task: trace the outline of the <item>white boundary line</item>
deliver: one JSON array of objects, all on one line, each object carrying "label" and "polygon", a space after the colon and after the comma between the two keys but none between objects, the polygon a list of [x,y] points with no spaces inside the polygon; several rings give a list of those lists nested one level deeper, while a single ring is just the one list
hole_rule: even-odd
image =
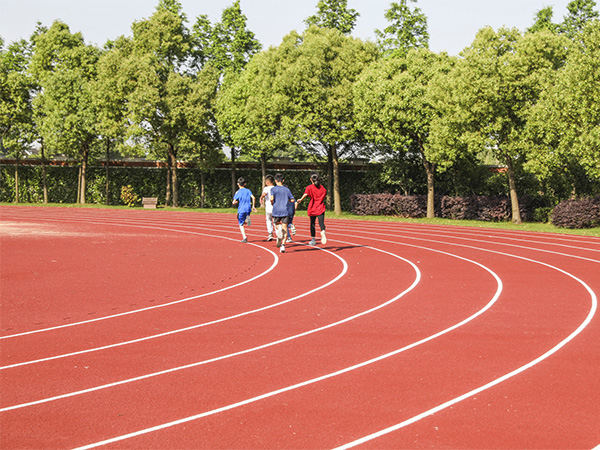
[{"label": "white boundary line", "polygon": [[104,350],[123,346],[192,330],[224,322],[249,315],[267,310],[283,305],[312,294],[329,286],[340,280],[348,272],[348,265],[345,259],[328,250],[316,247],[315,251],[320,250],[332,255],[341,261],[342,265],[342,270],[338,275],[326,283],[303,293],[287,299],[269,305],[222,318],[190,326],[140,338],[88,349],[33,360],[2,366],[0,368],[2,370],[54,360],[92,352]]},{"label": "white boundary line", "polygon": [[[388,235],[392,232],[397,233],[406,233],[420,235],[433,235],[441,237],[477,241],[475,242],[492,243],[501,245],[514,246],[522,248],[528,248],[540,251],[552,252],[552,250],[547,250],[531,247],[526,247],[508,243],[481,239],[477,239],[473,237],[462,237],[470,234],[468,232],[453,230],[452,228],[439,226],[436,227],[424,226],[420,229],[416,227],[405,227],[379,226],[379,223],[368,223],[368,226],[360,227],[353,227],[354,231],[367,233]],[[549,246],[558,246],[585,251],[596,252],[600,252],[600,249],[594,249],[590,248],[545,241],[538,241],[530,239],[523,239],[497,234],[499,233],[488,233],[486,229],[485,232],[472,234],[469,235],[480,238],[485,237],[494,239],[496,238],[517,241],[534,243]],[[337,222],[328,225],[328,229],[339,231],[346,231],[349,229],[341,225]],[[214,220],[211,220],[212,223],[220,223]],[[565,255],[564,253],[556,252],[558,254]],[[575,255],[568,255],[574,257],[579,257]],[[380,233],[374,230],[382,231]]]},{"label": "white boundary line", "polygon": [[417,266],[409,260],[387,251],[367,246],[362,247],[369,248],[394,257],[408,263],[414,269],[416,276],[412,284],[406,289],[391,299],[374,307],[335,322],[291,336],[248,349],[177,367],[140,376],[82,390],[30,402],[0,408],[0,412],[8,411],[36,405],[79,395],[104,389],[145,379],[211,363],[260,350],[303,337],[346,323],[383,308],[395,302],[414,289],[419,283],[421,279],[421,273]]},{"label": "white boundary line", "polygon": [[583,285],[590,295],[591,299],[591,307],[584,321],[569,335],[555,346],[530,362],[508,373],[462,395],[454,398],[443,403],[422,413],[412,417],[397,424],[358,439],[338,447],[335,449],[348,449],[367,442],[405,427],[434,414],[450,407],[468,398],[478,394],[499,384],[527,370],[556,353],[584,330],[591,321],[595,314],[597,309],[597,297],[594,291],[584,282],[570,273],[558,268],[554,267],[557,270],[571,277]]},{"label": "white boundary line", "polygon": [[[429,236],[435,236],[443,238],[449,238],[467,241],[472,241],[483,244],[494,244],[523,249],[531,250],[579,259],[596,263],[600,263],[600,260],[589,258],[582,256],[545,249],[538,248],[504,242],[493,241],[442,234],[431,233],[427,234],[416,231],[398,230],[389,230],[401,233],[406,233],[417,236],[401,236],[407,239],[416,240],[422,240],[449,245],[466,246],[458,243],[443,241],[431,240]],[[178,226],[186,228],[192,228],[211,229],[210,224],[215,224],[221,228],[226,227],[230,228],[234,230],[233,226],[224,225],[220,222],[210,220],[209,223],[196,221],[185,224],[179,224],[169,223],[170,226]],[[370,239],[372,235],[378,235],[389,236],[391,233],[383,233],[371,231],[365,231],[358,229],[353,230],[353,232],[364,233],[367,235],[348,234],[346,229],[340,227],[341,233],[334,233],[335,235],[344,236],[359,237],[365,239]],[[375,239],[384,242],[395,242],[379,239]],[[465,246],[469,248],[478,248],[476,247]],[[573,248],[582,249],[579,247],[571,247]],[[424,237],[418,237],[424,234]]]},{"label": "white boundary line", "polygon": [[[279,262],[279,258],[276,253],[266,248],[256,244],[250,243],[248,244],[261,249],[271,254],[274,258],[272,265],[265,271],[247,280],[210,292],[166,303],[120,313],[77,322],[70,323],[57,326],[0,336],[1,340],[50,331],[101,321],[165,307],[212,295],[238,287],[251,282],[265,275],[273,270]],[[216,237],[227,240],[236,241],[236,239],[222,236],[218,236],[197,232],[141,225],[117,224],[113,223],[109,226],[115,226],[145,228],[153,229],[211,237]],[[74,220],[68,219],[40,219],[43,220],[49,220],[63,222],[71,222]],[[104,223],[86,221],[86,223],[93,223],[106,225]]]}]

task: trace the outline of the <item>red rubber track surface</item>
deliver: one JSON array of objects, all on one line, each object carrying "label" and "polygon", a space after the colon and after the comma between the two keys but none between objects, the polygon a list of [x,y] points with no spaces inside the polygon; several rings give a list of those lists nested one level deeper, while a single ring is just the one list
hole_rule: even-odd
[{"label": "red rubber track surface", "polygon": [[265,238],[264,218],[257,214],[247,231],[250,244],[241,244],[235,215],[145,211],[12,207],[0,207],[0,343],[1,355],[0,448],[70,448],[98,443],[119,448],[329,448],[357,443],[368,448],[592,448],[600,443],[600,329],[595,311],[600,285],[600,238],[455,227],[326,219],[328,244],[308,248],[308,220],[301,213],[295,220],[298,233],[283,255]]}]

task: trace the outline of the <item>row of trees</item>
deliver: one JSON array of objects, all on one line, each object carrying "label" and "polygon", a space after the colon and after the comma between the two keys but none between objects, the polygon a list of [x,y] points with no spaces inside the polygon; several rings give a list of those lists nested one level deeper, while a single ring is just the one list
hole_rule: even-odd
[{"label": "row of trees", "polygon": [[71,34],[67,26],[59,21],[48,28],[38,26],[30,40],[13,43],[0,53],[0,132],[3,147],[19,158],[32,142],[40,142],[43,157],[61,153],[81,162],[78,200],[85,203],[85,172],[91,154],[102,151],[108,160],[111,154],[142,155],[167,161],[167,202],[177,206],[177,160],[192,161],[207,172],[223,157],[223,144],[230,146],[232,164],[240,155],[260,161],[264,177],[268,160],[289,151],[326,159],[334,209],[341,213],[339,190],[339,160],[351,156],[400,162],[418,159],[427,175],[428,217],[434,217],[435,174],[466,163],[496,162],[506,166],[514,222],[520,222],[517,173],[527,170],[549,185],[566,182],[575,196],[583,183],[600,179],[600,26],[594,0],[573,0],[562,23],[554,24],[551,9],[540,10],[530,30],[484,28],[458,58],[428,50],[427,18],[407,0],[392,3],[385,15],[390,26],[376,32],[378,43],[366,42],[350,36],[359,13],[347,7],[346,0],[320,0],[303,33],[290,32],[279,46],[264,51],[248,27],[238,1],[224,11],[220,22],[212,24],[205,15],[198,17],[190,29],[178,0],[161,0],[151,18],[133,23],[131,37],[121,37],[100,49],[85,44],[81,34]]}]

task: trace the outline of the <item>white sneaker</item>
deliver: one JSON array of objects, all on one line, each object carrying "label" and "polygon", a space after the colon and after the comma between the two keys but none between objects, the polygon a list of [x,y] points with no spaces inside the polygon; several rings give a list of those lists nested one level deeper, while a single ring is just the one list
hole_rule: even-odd
[{"label": "white sneaker", "polygon": [[286,246],[282,245],[280,247],[280,253],[285,253],[286,249],[285,251],[285,247]]},{"label": "white sneaker", "polygon": [[327,239],[326,236],[325,231],[321,231],[321,244],[323,244],[323,245],[327,243]]},{"label": "white sneaker", "polygon": [[273,234],[271,233],[269,233],[267,239],[267,241],[272,241],[273,239]]},{"label": "white sneaker", "polygon": [[291,237],[288,237],[286,241],[286,243],[290,243],[293,242]]}]

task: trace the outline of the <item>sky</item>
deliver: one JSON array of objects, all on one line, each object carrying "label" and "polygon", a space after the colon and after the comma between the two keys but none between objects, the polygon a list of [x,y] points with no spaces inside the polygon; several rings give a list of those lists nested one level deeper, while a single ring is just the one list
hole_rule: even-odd
[{"label": "sky", "polygon": [[[131,25],[134,21],[149,17],[154,10],[159,0],[0,0],[0,35],[6,43],[30,36],[38,21],[48,26],[57,18],[68,24],[72,32],[81,32],[87,43],[102,45],[108,40],[121,35],[131,35]],[[552,6],[554,11],[554,22],[560,22],[567,11],[566,6],[570,0],[420,0],[410,5],[420,7],[427,17],[430,36],[430,48],[436,52],[445,51],[454,56],[471,44],[478,30],[488,25],[496,29],[502,26],[516,27],[523,31],[533,23],[536,12],[547,6]],[[264,48],[279,45],[283,37],[292,30],[301,31],[305,28],[304,19],[315,13],[318,0],[241,0],[241,9],[248,19],[248,28],[255,33]],[[375,41],[374,29],[384,29],[388,24],[383,14],[393,0],[348,0],[348,6],[358,11],[360,15],[352,35],[361,39]],[[180,0],[191,26],[199,14],[206,14],[213,22],[219,20],[222,10],[232,4],[233,0]]]}]

